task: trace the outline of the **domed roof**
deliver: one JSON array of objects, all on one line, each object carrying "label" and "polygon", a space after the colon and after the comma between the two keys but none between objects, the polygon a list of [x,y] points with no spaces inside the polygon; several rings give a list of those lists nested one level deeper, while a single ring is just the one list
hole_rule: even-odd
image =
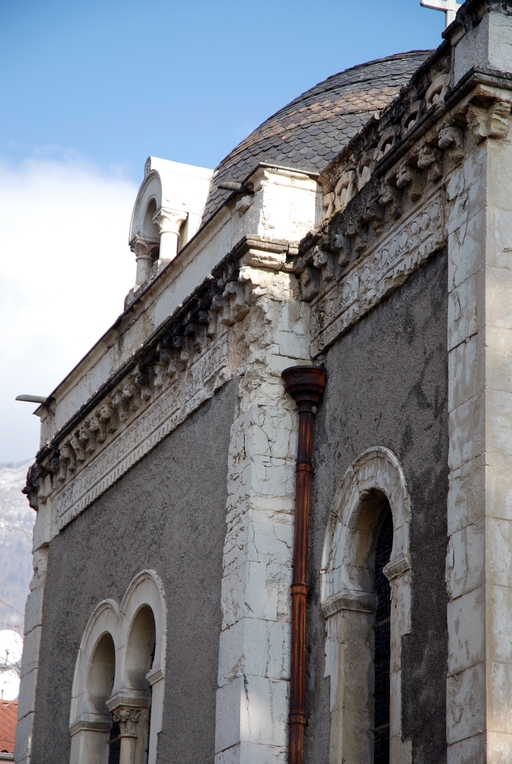
[{"label": "domed roof", "polygon": [[353,67],[330,77],[304,93],[266,120],[223,159],[216,169],[203,215],[203,221],[207,220],[229,195],[229,191],[218,189],[217,184],[221,182],[242,182],[259,162],[267,162],[300,170],[319,172],[329,163],[373,114],[387,106],[398,94],[400,89],[432,51],[412,51],[376,60]]}]

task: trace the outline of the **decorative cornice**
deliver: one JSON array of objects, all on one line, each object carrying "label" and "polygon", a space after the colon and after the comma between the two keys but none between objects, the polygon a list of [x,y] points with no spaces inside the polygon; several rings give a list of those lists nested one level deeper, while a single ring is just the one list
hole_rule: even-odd
[{"label": "decorative cornice", "polygon": [[240,263],[244,264],[247,255],[254,268],[261,248],[259,267],[275,269],[268,261],[274,255],[284,264],[289,248],[286,242],[274,242],[257,237],[244,237],[207,279],[144,345],[133,358],[118,371],[115,376],[94,395],[39,453],[27,477],[25,491],[34,509],[51,496],[54,518],[59,529],[72,520],[207,399],[236,373],[237,368],[230,359],[228,329],[246,316],[249,310],[248,298],[254,286],[240,272]]},{"label": "decorative cornice", "polygon": [[[334,265],[328,259],[320,272],[310,265],[301,276],[303,296],[308,296],[307,290],[311,289],[313,300],[311,314],[311,357],[317,357],[345,331],[378,304],[381,300],[398,286],[432,254],[440,249],[445,243],[444,207],[442,194],[439,190],[421,207],[415,207],[401,225],[390,231],[377,242],[339,279],[332,276]],[[325,278],[325,270],[329,278]]]},{"label": "decorative cornice", "polygon": [[[423,101],[411,98],[418,89],[410,88],[385,112],[386,117],[370,123],[326,170],[323,177],[329,217],[299,244],[299,257],[289,259],[288,267],[299,273],[303,300],[312,302],[312,357],[316,357],[344,331],[394,289],[429,256],[445,244],[444,205],[441,182],[459,164],[466,153],[480,141],[506,138],[509,132],[512,92],[496,85],[496,76],[473,73],[454,91],[448,92],[449,74],[439,72],[439,54],[432,64],[415,76],[423,89]],[[421,126],[416,125],[422,113]]]}]

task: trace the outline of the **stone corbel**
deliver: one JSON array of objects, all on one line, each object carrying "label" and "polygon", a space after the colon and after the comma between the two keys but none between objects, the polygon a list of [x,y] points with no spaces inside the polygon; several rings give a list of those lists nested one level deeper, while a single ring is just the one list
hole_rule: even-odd
[{"label": "stone corbel", "polygon": [[393,220],[397,220],[402,215],[402,199],[400,191],[388,183],[383,188],[380,196],[378,200],[380,204],[386,207],[390,216]]},{"label": "stone corbel", "polygon": [[449,151],[452,158],[456,161],[464,156],[464,138],[462,130],[454,125],[445,122],[442,124],[438,134],[438,147],[443,151]]},{"label": "stone corbel", "polygon": [[510,102],[497,102],[488,109],[471,104],[466,112],[468,127],[478,138],[506,138],[509,130],[508,118],[510,114]]},{"label": "stone corbel", "polygon": [[417,158],[417,165],[420,170],[428,170],[428,177],[430,181],[434,182],[438,180],[442,177],[441,162],[441,152],[428,143],[424,143],[420,146]]},{"label": "stone corbel", "polygon": [[331,265],[329,253],[316,246],[313,252],[313,266],[321,271],[323,281],[328,282],[332,281],[334,279],[335,275]]},{"label": "stone corbel", "polygon": [[390,582],[404,574],[405,572],[409,571],[411,567],[410,558],[408,554],[405,554],[389,561],[383,570],[384,574]]},{"label": "stone corbel", "polygon": [[367,247],[368,241],[368,234],[367,225],[364,224],[363,221],[359,220],[352,223],[345,229],[345,236],[351,241],[353,249],[358,255],[361,255]]},{"label": "stone corbel", "polygon": [[320,292],[320,274],[317,269],[312,266],[307,266],[300,275],[300,280],[301,294],[303,301],[308,302],[312,301]]},{"label": "stone corbel", "polygon": [[396,186],[401,189],[405,189],[410,199],[414,202],[421,198],[422,194],[422,186],[420,173],[407,165],[403,165],[398,168],[396,175]]},{"label": "stone corbel", "polygon": [[220,323],[231,326],[244,318],[249,311],[249,307],[246,300],[245,290],[245,286],[240,283],[229,281],[224,290],[222,302],[224,309],[220,318]]},{"label": "stone corbel", "polygon": [[179,211],[161,207],[155,214],[152,219],[155,224],[158,225],[160,233],[160,243],[159,260],[172,260],[176,257],[178,248],[178,242],[181,226],[187,218],[188,213],[181,210]]},{"label": "stone corbel", "polygon": [[337,257],[338,265],[343,268],[350,262],[350,255],[351,247],[348,240],[341,234],[336,234],[333,238],[333,247],[337,253]]},{"label": "stone corbel", "polygon": [[512,103],[512,95],[497,89],[483,85],[478,85],[472,93],[466,106],[463,110],[469,128],[477,138],[483,139],[488,138],[501,139],[507,137],[509,129],[509,120]]},{"label": "stone corbel", "polygon": [[363,219],[368,222],[374,231],[377,232],[381,229],[385,221],[385,208],[376,201],[372,201],[367,206],[363,215]]},{"label": "stone corbel", "polygon": [[377,605],[375,593],[356,590],[343,589],[326,599],[322,604],[322,609],[325,617],[328,618],[342,611],[354,611],[364,613],[374,613]]}]

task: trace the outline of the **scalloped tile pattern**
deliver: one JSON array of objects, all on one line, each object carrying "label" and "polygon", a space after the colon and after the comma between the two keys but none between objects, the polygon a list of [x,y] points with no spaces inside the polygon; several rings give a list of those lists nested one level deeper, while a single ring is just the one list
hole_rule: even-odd
[{"label": "scalloped tile pattern", "polygon": [[330,77],[299,96],[264,122],[223,159],[216,169],[203,215],[203,223],[220,207],[231,192],[218,189],[217,184],[224,181],[242,182],[259,162],[274,162],[279,165],[297,169],[319,172],[329,163],[372,116],[387,106],[432,51],[413,51],[377,60],[351,68]]}]

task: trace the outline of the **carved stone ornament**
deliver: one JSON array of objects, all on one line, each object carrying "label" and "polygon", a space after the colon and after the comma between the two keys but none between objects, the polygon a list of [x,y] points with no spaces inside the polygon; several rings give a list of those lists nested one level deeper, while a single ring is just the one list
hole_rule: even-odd
[{"label": "carved stone ornament", "polygon": [[235,250],[214,273],[168,322],[152,348],[142,348],[132,368],[126,372],[104,397],[91,404],[74,426],[70,425],[43,448],[28,476],[26,489],[33,507],[51,497],[57,528],[61,529],[95,500],[161,440],[172,431],[229,379],[236,372],[229,346],[228,328],[243,320],[249,311],[248,298],[256,287],[246,275],[241,273],[238,262],[239,252]]},{"label": "carved stone ornament", "polygon": [[171,233],[178,235],[182,224],[186,220],[188,212],[173,210],[163,207],[161,207],[155,214],[153,217],[153,222],[159,226],[160,234]]},{"label": "carved stone ornament", "polygon": [[138,723],[142,710],[129,706],[120,706],[112,711],[114,721],[119,724],[121,737],[130,737],[137,738],[138,734]]},{"label": "carved stone ornament", "polygon": [[442,195],[438,190],[435,195],[427,201],[423,210],[416,210],[403,223],[373,245],[366,254],[346,275],[327,285],[313,301],[311,313],[312,354],[314,358],[337,339],[339,335],[359,319],[400,284],[445,242],[444,221],[444,207]]}]

